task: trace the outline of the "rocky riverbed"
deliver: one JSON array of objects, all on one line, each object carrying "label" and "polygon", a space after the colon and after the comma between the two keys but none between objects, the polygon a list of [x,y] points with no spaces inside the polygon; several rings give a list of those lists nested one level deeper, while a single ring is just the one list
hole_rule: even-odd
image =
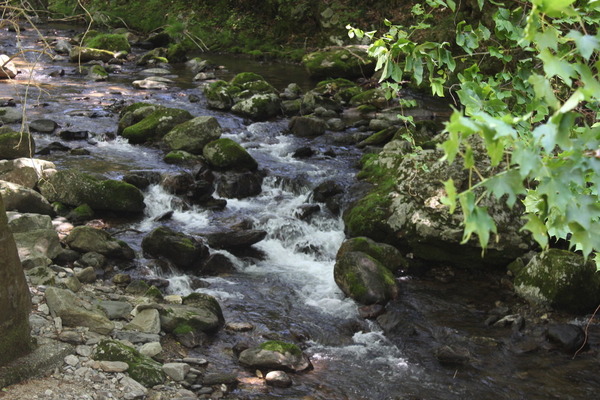
[{"label": "rocky riverbed", "polygon": [[[460,218],[448,215],[440,200],[443,179],[466,179],[461,168],[440,163],[436,148],[440,123],[448,108],[414,92],[406,92],[404,101],[390,102],[381,90],[346,79],[329,79],[308,87],[292,83],[276,87],[258,73],[229,74],[205,60],[169,53],[164,36],[140,37],[119,31],[114,33],[133,48],[93,51],[75,46],[74,33],[50,27],[45,31],[52,46],[43,60],[16,59],[17,74],[1,88],[12,88],[17,95],[3,93],[0,186],[34,302],[30,322],[39,347],[51,349],[53,365],[32,368],[51,376],[3,389],[0,398],[148,398],[313,399],[480,398],[589,398],[597,387],[599,324],[587,313],[597,299],[595,277],[582,268],[557,269],[553,285],[560,291],[536,291],[534,278],[547,264],[581,267],[582,260],[559,249],[541,257],[532,252],[531,241],[520,232],[519,210],[493,209],[506,239],[498,242],[484,261],[475,239],[461,248]],[[329,49],[309,69],[331,67],[344,58],[338,49]],[[29,89],[41,99],[33,104],[22,99],[29,65],[37,85]],[[26,48],[35,48],[36,34],[26,28],[20,37]],[[414,116],[418,127],[409,129],[396,119],[399,112]],[[21,131],[24,109],[29,135]],[[19,371],[19,360],[7,370]],[[355,180],[358,159],[362,169]]]}]

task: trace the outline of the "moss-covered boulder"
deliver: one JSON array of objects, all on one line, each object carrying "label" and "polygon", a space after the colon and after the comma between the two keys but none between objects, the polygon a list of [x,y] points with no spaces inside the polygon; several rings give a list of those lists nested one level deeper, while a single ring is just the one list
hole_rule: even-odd
[{"label": "moss-covered boulder", "polygon": [[399,250],[388,244],[375,242],[375,241],[366,237],[356,237],[344,241],[338,251],[336,258],[341,258],[345,253],[354,252],[362,252],[372,257],[384,265],[389,270],[394,273],[401,269],[408,268],[408,262]]},{"label": "moss-covered boulder", "polygon": [[282,370],[281,369],[297,372],[307,370],[313,366],[297,345],[285,342],[272,340],[265,342],[256,347],[247,349],[241,352],[239,356],[239,362],[243,365],[250,368],[255,369]]},{"label": "moss-covered boulder", "polygon": [[368,146],[379,146],[384,145],[393,139],[398,131],[398,127],[391,126],[384,129],[373,134],[367,138],[358,143],[357,146],[359,148],[364,148]]},{"label": "moss-covered boulder", "polygon": [[[153,109],[148,109],[141,104],[136,108],[128,110],[131,114],[123,113],[120,124],[120,128],[122,128],[121,135],[129,140],[129,142],[136,144],[157,141],[161,139],[172,129],[176,126],[194,118],[188,111],[179,109],[169,108],[158,106]],[[124,127],[130,120],[134,124]]]},{"label": "moss-covered boulder", "polygon": [[206,98],[208,107],[211,108],[221,110],[230,110],[234,103],[233,97],[242,90],[239,87],[230,85],[226,81],[220,80],[205,86],[203,91]]},{"label": "moss-covered boulder", "polygon": [[104,81],[108,79],[109,75],[105,68],[100,65],[94,65],[88,70],[87,77],[87,78],[93,81]]},{"label": "moss-covered boulder", "polygon": [[330,78],[340,78],[353,79],[361,77],[369,77],[373,74],[375,66],[375,60],[369,57],[367,53],[366,48],[357,46],[351,46],[347,47],[338,47],[307,54],[303,57],[302,62],[307,71],[311,77],[319,79]]},{"label": "moss-covered boulder", "polygon": [[204,146],[203,154],[209,164],[216,168],[224,170],[256,170],[258,165],[255,159],[240,145],[236,142],[228,138],[222,138],[211,142]]},{"label": "moss-covered boulder", "polygon": [[222,129],[216,118],[209,116],[199,116],[176,126],[167,133],[164,138],[164,142],[173,150],[182,150],[194,154],[201,154],[205,145],[212,141],[219,139],[222,133]]},{"label": "moss-covered boulder", "polygon": [[129,53],[131,50],[131,46],[125,34],[99,34],[90,37],[84,41],[85,47],[96,49],[106,50],[112,52],[125,52]]},{"label": "moss-covered boulder", "polygon": [[[498,229],[499,241],[491,239],[483,259],[479,240],[473,237],[463,245],[462,213],[458,210],[451,215],[441,200],[445,193],[443,183],[451,177],[457,187],[467,187],[469,180],[469,172],[463,168],[463,159],[457,159],[451,164],[441,160],[444,151],[436,149],[419,151],[409,157],[405,156],[407,150],[411,151],[405,140],[394,140],[385,145],[381,153],[365,157],[360,177],[374,184],[373,189],[345,212],[344,219],[349,237],[366,236],[378,241],[391,244],[401,249],[412,252],[416,257],[426,260],[447,263],[461,267],[504,266],[530,249],[532,245],[531,238],[521,230],[524,222],[522,218],[523,208],[519,201],[511,209],[503,203],[492,199],[483,199],[479,205],[487,208]],[[479,142],[474,137],[472,145],[478,170],[488,173],[491,168]]]},{"label": "moss-covered boulder", "polygon": [[334,268],[334,278],[336,283],[345,294],[361,304],[369,305],[372,304],[384,304],[398,295],[398,287],[395,279],[393,273],[380,262],[374,258],[365,253],[356,251],[343,252],[336,258],[336,262]]},{"label": "moss-covered boulder", "polygon": [[225,320],[223,316],[221,307],[216,299],[210,295],[198,293],[193,293],[185,298],[182,305],[165,305],[160,311],[161,326],[165,331],[173,333],[177,335],[183,335],[192,332],[198,332],[213,333],[223,326]]},{"label": "moss-covered boulder", "polygon": [[363,89],[354,82],[343,78],[336,78],[334,79],[328,79],[318,82],[316,86],[312,91],[313,93],[317,93],[323,96],[327,96],[339,103],[344,104],[348,103],[353,97],[363,92]]},{"label": "moss-covered boulder", "polygon": [[199,268],[203,262],[208,256],[209,252],[207,247],[201,242],[193,237],[173,230],[163,226],[155,229],[142,239],[142,248],[145,254],[153,257],[165,259],[177,267],[186,270],[195,269]]},{"label": "moss-covered boulder", "polygon": [[357,107],[363,105],[368,105],[376,107],[378,109],[382,109],[389,105],[388,101],[385,96],[385,93],[383,89],[375,88],[357,94],[350,99],[349,103],[353,106]]},{"label": "moss-covered boulder", "polygon": [[25,157],[32,157],[35,152],[35,144],[34,140],[28,132],[17,132],[6,126],[4,127],[0,127],[0,159],[10,160]]},{"label": "moss-covered boulder", "polygon": [[99,342],[92,356],[93,360],[104,361],[116,361],[125,362],[129,367],[127,371],[130,377],[146,387],[152,387],[164,383],[166,376],[162,369],[162,365],[148,357],[143,355],[133,348],[117,340],[105,339]]},{"label": "moss-covered boulder", "polygon": [[258,121],[266,120],[281,114],[281,100],[278,95],[271,93],[265,93],[263,94],[256,94],[246,99],[241,100],[232,106],[231,111],[238,115]]},{"label": "moss-covered boulder", "polygon": [[164,162],[170,164],[183,164],[200,162],[200,157],[191,153],[181,150],[174,150],[176,151],[171,151],[164,156],[163,159]]},{"label": "moss-covered boulder", "polygon": [[327,123],[321,119],[309,116],[296,116],[291,118],[288,125],[288,128],[292,134],[301,137],[316,137],[324,134],[327,128]]},{"label": "moss-covered boulder", "polygon": [[143,66],[156,63],[168,63],[167,55],[168,49],[163,47],[159,47],[151,50],[147,52],[140,57],[139,58],[136,63],[138,65]]},{"label": "moss-covered boulder", "polygon": [[75,46],[70,50],[69,57],[71,62],[79,63],[83,63],[91,61],[100,61],[107,62],[115,57],[115,53],[111,51],[93,48],[85,47]]},{"label": "moss-covered boulder", "polygon": [[8,226],[8,222],[1,195],[0,196],[0,339],[0,367],[31,350],[33,345],[30,334],[29,319],[31,307],[30,293],[12,234]]},{"label": "moss-covered boulder", "polygon": [[516,293],[525,299],[535,304],[552,306],[558,309],[573,312],[592,312],[600,302],[600,274],[596,270],[594,262],[590,260],[586,263],[581,255],[560,249],[550,249],[534,256],[525,267],[515,272],[514,288]]},{"label": "moss-covered boulder", "polygon": [[114,239],[109,233],[103,230],[87,226],[76,226],[63,241],[72,249],[84,253],[92,252],[101,254],[108,257],[129,260],[134,259],[135,255],[134,251],[125,242]]},{"label": "moss-covered boulder", "polygon": [[167,58],[170,63],[184,63],[187,59],[187,49],[185,45],[181,43],[176,43],[170,45],[167,50]]},{"label": "moss-covered boulder", "polygon": [[75,207],[87,203],[94,211],[110,211],[128,213],[140,213],[145,209],[144,197],[141,191],[133,185],[117,180],[101,180],[89,175],[73,170],[66,170],[58,172],[46,180],[40,182],[39,189],[42,195],[51,202],[58,202]]}]

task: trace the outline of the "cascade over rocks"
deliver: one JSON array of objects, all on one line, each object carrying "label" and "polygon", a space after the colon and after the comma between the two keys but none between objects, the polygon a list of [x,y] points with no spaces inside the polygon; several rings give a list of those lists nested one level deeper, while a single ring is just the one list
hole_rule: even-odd
[{"label": "cascade over rocks", "polygon": [[0,338],[0,366],[32,350],[29,321],[29,315],[31,307],[30,293],[25,278],[14,240],[10,231],[1,195],[0,196]]},{"label": "cascade over rocks", "polygon": [[66,170],[58,172],[46,180],[40,182],[39,187],[41,193],[51,202],[60,202],[72,206],[78,206],[84,204],[89,205],[93,210],[102,211],[128,212],[141,213],[145,207],[144,197],[141,191],[134,186],[125,182],[114,180],[101,180],[89,175],[73,170]]},{"label": "cascade over rocks", "polygon": [[218,175],[215,181],[217,188],[217,192],[220,197],[241,199],[259,195],[262,191],[262,183],[265,175],[258,171],[235,172],[229,171]]}]

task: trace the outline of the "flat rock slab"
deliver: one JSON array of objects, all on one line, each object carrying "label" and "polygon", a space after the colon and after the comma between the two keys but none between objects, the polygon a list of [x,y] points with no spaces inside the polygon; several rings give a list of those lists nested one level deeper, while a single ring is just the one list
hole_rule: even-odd
[{"label": "flat rock slab", "polygon": [[56,368],[61,367],[66,356],[74,352],[74,347],[66,343],[47,339],[42,340],[38,338],[38,347],[30,353],[17,359],[5,366],[0,367],[0,388],[16,384],[25,380],[50,374]]}]

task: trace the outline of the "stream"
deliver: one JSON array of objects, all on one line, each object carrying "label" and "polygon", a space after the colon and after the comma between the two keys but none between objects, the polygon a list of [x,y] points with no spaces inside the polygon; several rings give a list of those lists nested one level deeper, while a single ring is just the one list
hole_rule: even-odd
[{"label": "stream", "polygon": [[[589,339],[594,348],[577,356],[549,348],[528,349],[527,338],[509,327],[491,327],[484,324],[489,312],[500,305],[511,307],[519,302],[502,282],[503,274],[491,271],[477,273],[453,271],[454,279],[441,280],[429,275],[400,277],[401,295],[388,305],[380,323],[359,318],[356,304],[341,293],[333,279],[334,256],[345,238],[343,221],[324,208],[306,222],[295,217],[298,207],[310,201],[312,189],[325,180],[333,180],[348,188],[355,184],[356,164],[362,153],[352,146],[340,144],[330,133],[310,140],[285,134],[288,121],[282,117],[268,122],[250,123],[232,114],[207,109],[200,85],[192,82],[192,74],[182,66],[173,66],[170,89],[156,92],[133,89],[131,81],[142,78],[141,68],[127,62],[105,82],[92,82],[74,72],[76,65],[31,53],[16,61],[22,72],[15,80],[0,82],[0,98],[14,98],[17,104],[26,106],[28,121],[43,118],[55,120],[62,129],[91,132],[89,140],[62,142],[69,147],[85,147],[91,154],[78,156],[56,151],[40,157],[54,162],[59,169],[72,168],[116,179],[131,171],[181,172],[187,169],[162,162],[163,152],[151,147],[128,144],[123,138],[111,139],[117,130],[118,114],[112,107],[141,101],[188,110],[193,116],[214,115],[228,136],[245,146],[266,173],[261,195],[243,200],[228,199],[224,211],[177,208],[175,198],[155,184],[145,191],[146,212],[142,221],[106,221],[138,254],[135,273],[169,279],[169,293],[188,294],[195,290],[217,297],[227,322],[248,322],[254,326],[253,331],[232,333],[222,330],[194,352],[208,360],[215,371],[236,371],[243,377],[235,394],[244,399],[386,400],[391,399],[596,399],[600,387],[598,347],[600,330],[593,324]],[[250,219],[256,229],[268,231],[266,239],[253,246],[260,257],[237,256],[221,250],[236,266],[235,273],[201,278],[204,287],[196,289],[192,277],[159,269],[141,254],[141,239],[161,223],[192,236],[226,222]],[[314,364],[314,370],[293,375],[292,388],[268,388],[250,371],[243,370],[230,350],[239,342],[259,343],[267,339],[279,339],[299,343]],[[217,72],[225,79],[242,70],[258,72],[280,90],[292,81],[307,89],[314,85],[299,66],[263,63],[234,56],[205,55],[209,61],[230,68]],[[445,344],[467,349],[471,357],[468,363],[454,366],[441,365],[434,353]],[[73,36],[72,26],[42,26],[41,32],[51,40]],[[0,31],[0,54],[15,51],[15,32]],[[40,48],[35,31],[27,29],[19,36],[25,49]],[[296,149],[310,145],[318,154],[302,161],[291,156]],[[37,150],[61,139],[54,135],[34,134]],[[155,218],[169,211],[175,212],[168,222],[155,222]],[[565,316],[566,321],[584,325],[587,319]],[[51,77],[50,73],[63,70],[64,76]],[[200,97],[200,102],[189,102],[191,94]],[[34,66],[31,73],[27,72],[27,64]],[[35,85],[26,85],[29,77]]]}]

